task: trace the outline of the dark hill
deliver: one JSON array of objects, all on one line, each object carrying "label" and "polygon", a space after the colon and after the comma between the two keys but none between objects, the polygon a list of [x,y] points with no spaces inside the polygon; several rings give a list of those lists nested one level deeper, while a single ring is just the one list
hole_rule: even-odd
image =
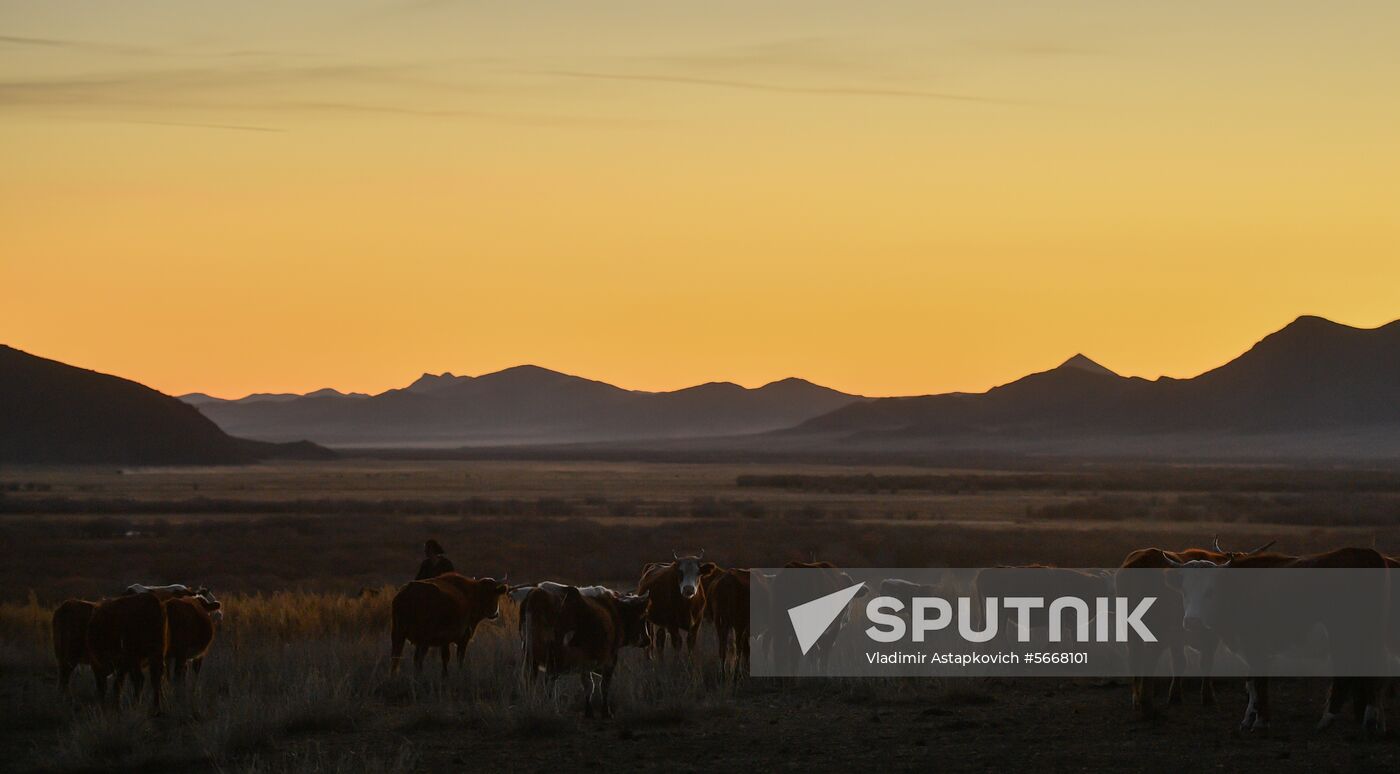
[{"label": "dark hill", "polygon": [[268,444],[231,437],[191,406],[133,381],[63,364],[0,344],[0,461],[11,463],[221,464],[249,462],[272,457],[317,457],[330,452],[312,444]]}]

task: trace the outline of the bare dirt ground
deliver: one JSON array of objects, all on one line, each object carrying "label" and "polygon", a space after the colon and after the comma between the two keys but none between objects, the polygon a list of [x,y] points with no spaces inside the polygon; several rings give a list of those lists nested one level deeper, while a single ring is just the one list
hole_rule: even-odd
[{"label": "bare dirt ground", "polygon": [[[443,680],[432,665],[423,677],[387,674],[387,605],[394,588],[412,575],[424,537],[438,537],[465,573],[631,585],[642,562],[668,557],[674,548],[699,549],[728,566],[766,566],[817,555],[845,566],[963,566],[1039,562],[1076,566],[1114,566],[1133,547],[1206,545],[1214,534],[1241,546],[1278,538],[1283,549],[1298,553],[1352,543],[1400,553],[1400,517],[1388,499],[1367,500],[1365,519],[1351,500],[1280,500],[1270,492],[1231,492],[1238,514],[1223,513],[1175,491],[1142,492],[1123,502],[1135,515],[1106,519],[1100,507],[1077,512],[1087,493],[1054,491],[825,493],[737,487],[739,473],[850,472],[822,466],[641,465],[613,463],[349,462],[251,468],[167,470],[6,470],[0,481],[0,769],[22,771],[439,771],[923,769],[956,770],[1399,770],[1400,733],[1365,741],[1353,722],[1314,733],[1327,685],[1317,680],[1280,681],[1275,690],[1276,721],[1268,734],[1236,732],[1245,696],[1239,681],[1218,681],[1218,706],[1203,709],[1189,684],[1187,702],[1149,720],[1133,713],[1123,681],[744,679],[734,688],[719,680],[708,627],[696,666],[651,663],[629,650],[615,688],[619,715],[611,720],[584,720],[575,677],[545,691],[522,683],[511,621],[484,628],[470,647],[467,669]],[[109,596],[131,581],[208,583],[222,595],[228,614],[193,697],[174,692],[164,715],[149,719],[145,705],[100,712],[85,668],[76,675],[73,698],[58,696],[47,631],[49,611],[65,596]],[[1258,521],[1277,502],[1312,513],[1311,521]]]}]

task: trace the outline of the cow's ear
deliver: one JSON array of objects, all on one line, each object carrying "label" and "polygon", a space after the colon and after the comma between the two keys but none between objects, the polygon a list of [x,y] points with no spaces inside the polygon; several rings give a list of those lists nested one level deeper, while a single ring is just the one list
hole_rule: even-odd
[{"label": "cow's ear", "polygon": [[712,562],[703,562],[700,567],[702,574],[708,574],[714,572],[717,568],[716,564]]},{"label": "cow's ear", "polygon": [[508,585],[504,583],[496,583],[494,590],[494,594],[499,595],[505,594],[511,589]]}]

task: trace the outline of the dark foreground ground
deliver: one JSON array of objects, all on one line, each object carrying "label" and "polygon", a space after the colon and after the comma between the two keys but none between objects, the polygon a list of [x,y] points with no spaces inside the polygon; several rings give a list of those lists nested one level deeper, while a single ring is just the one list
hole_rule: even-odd
[{"label": "dark foreground ground", "polygon": [[[719,680],[708,627],[697,666],[653,663],[628,650],[614,688],[617,718],[583,720],[577,679],[565,678],[548,692],[521,681],[512,610],[472,640],[467,669],[449,677],[388,675],[388,603],[398,585],[413,575],[425,536],[437,537],[466,574],[631,585],[642,563],[699,548],[725,566],[768,566],[815,555],[845,566],[982,566],[1042,562],[1070,566],[1114,566],[1134,547],[1208,545],[1214,534],[1240,548],[1272,540],[1292,554],[1356,544],[1400,554],[1400,489],[1388,472],[1378,478],[1343,470],[1301,479],[1291,471],[1161,470],[1047,484],[958,471],[880,470],[916,479],[848,479],[866,472],[828,467],[450,462],[438,464],[338,463],[240,469],[5,471],[0,509],[0,771],[317,772],[660,770],[683,772],[862,769],[972,771],[1400,771],[1400,698],[1391,698],[1389,737],[1364,740],[1352,721],[1314,733],[1327,685],[1317,680],[1282,681],[1274,688],[1275,723],[1268,735],[1235,731],[1246,701],[1240,681],[1219,681],[1217,707],[1202,708],[1190,685],[1187,702],[1150,721],[1133,712],[1125,682],[1046,679],[882,680],[744,679],[735,688]],[[90,674],[80,668],[71,698],[57,693],[48,629],[51,610],[62,598],[111,596],[131,581],[208,583],[228,612],[193,696],[171,690],[165,714],[151,719],[144,704],[105,712],[94,707]]]}]

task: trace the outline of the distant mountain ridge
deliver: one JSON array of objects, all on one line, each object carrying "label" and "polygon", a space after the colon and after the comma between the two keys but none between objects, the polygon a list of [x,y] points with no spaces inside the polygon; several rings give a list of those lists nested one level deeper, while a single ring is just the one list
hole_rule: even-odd
[{"label": "distant mountain ridge", "polygon": [[0,344],[0,461],[11,463],[63,464],[105,463],[163,465],[244,463],[271,458],[317,458],[333,456],[329,451],[308,443],[273,444],[231,437],[189,404],[132,381],[71,366]]},{"label": "distant mountain ridge", "polygon": [[746,435],[788,427],[864,398],[789,377],[751,390],[730,382],[713,382],[668,392],[636,391],[531,365],[523,365],[475,377],[425,373],[406,387],[371,396],[349,396],[324,391],[290,398],[211,401],[200,393],[185,397],[229,433],[272,441],[306,437],[322,443],[345,445],[429,446],[558,443]]},{"label": "distant mountain ridge", "polygon": [[[1140,447],[1147,450],[1162,437],[1172,436],[1178,445],[1200,444],[1204,452],[1216,439],[1234,447],[1250,437],[1306,439],[1309,434],[1325,434],[1330,438],[1355,434],[1400,450],[1400,320],[1374,329],[1355,328],[1306,315],[1265,338],[1231,362],[1190,379],[1122,377],[1079,355],[1054,370],[1032,374],[983,393],[880,399],[841,408],[776,435],[843,447],[1075,448],[1094,449],[1094,439],[1103,440],[1102,448]],[[1397,443],[1384,443],[1389,428],[1394,428]]]}]

